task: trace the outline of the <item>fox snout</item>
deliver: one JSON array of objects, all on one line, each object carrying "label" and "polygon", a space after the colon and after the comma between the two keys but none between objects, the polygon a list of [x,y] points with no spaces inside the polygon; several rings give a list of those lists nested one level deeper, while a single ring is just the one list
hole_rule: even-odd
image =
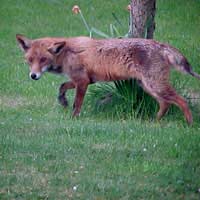
[{"label": "fox snout", "polygon": [[42,72],[37,68],[35,69],[34,67],[30,66],[30,70],[29,77],[33,80],[39,80],[42,75]]},{"label": "fox snout", "polygon": [[31,71],[29,75],[31,79],[35,80],[39,80],[43,73],[47,71],[48,67],[49,66],[44,66],[41,70],[41,72],[36,72],[32,70]]}]

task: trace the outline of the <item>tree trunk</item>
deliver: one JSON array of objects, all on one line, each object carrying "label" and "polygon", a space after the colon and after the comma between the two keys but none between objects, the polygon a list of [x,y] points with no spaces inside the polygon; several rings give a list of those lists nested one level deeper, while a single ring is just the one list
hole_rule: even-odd
[{"label": "tree trunk", "polygon": [[[156,0],[131,0],[130,19],[129,24],[129,28],[128,37],[131,38],[143,38],[152,39],[153,37],[154,32],[155,28],[155,23],[154,19],[156,10]],[[121,81],[119,84],[127,90],[127,88],[133,88],[136,95],[135,100],[133,103],[133,106],[136,106],[138,110],[137,112],[145,113],[146,112],[150,112],[149,108],[152,108],[152,110],[155,110],[156,108],[154,100],[152,101],[147,97],[148,95],[142,90],[141,89],[137,82],[137,80],[133,79],[134,80],[125,81]],[[115,83],[116,86],[119,83]],[[147,105],[151,105],[146,108]]]},{"label": "tree trunk", "polygon": [[155,28],[155,20],[154,20],[156,9],[156,0],[131,0],[130,20],[129,32],[128,35],[129,37],[140,38],[145,38],[152,39]]}]

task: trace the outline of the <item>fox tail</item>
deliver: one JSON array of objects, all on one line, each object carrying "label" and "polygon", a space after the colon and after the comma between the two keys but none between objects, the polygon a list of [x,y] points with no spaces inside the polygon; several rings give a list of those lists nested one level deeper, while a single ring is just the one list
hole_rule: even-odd
[{"label": "fox tail", "polygon": [[200,75],[192,70],[192,66],[190,65],[188,61],[176,48],[167,46],[164,51],[165,58],[167,59],[171,66],[172,66],[177,70],[186,74],[189,74],[196,78],[200,80]]}]

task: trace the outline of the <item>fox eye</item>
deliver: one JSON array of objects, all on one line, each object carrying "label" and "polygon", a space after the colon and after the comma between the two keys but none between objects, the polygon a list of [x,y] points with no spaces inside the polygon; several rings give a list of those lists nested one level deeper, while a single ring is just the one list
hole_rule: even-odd
[{"label": "fox eye", "polygon": [[47,58],[45,57],[43,57],[40,59],[40,63],[43,63],[47,61]]},{"label": "fox eye", "polygon": [[31,64],[33,62],[33,58],[31,57],[29,57],[28,60]]}]

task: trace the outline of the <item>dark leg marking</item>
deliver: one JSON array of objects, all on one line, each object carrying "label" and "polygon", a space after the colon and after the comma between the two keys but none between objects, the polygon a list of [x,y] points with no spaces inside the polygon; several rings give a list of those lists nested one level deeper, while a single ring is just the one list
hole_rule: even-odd
[{"label": "dark leg marking", "polygon": [[59,93],[58,98],[59,103],[65,107],[69,106],[68,105],[67,98],[66,100],[65,94],[68,89],[72,89],[76,87],[75,86],[73,82],[71,81],[67,82],[66,82],[62,84],[61,85],[59,89]]}]

